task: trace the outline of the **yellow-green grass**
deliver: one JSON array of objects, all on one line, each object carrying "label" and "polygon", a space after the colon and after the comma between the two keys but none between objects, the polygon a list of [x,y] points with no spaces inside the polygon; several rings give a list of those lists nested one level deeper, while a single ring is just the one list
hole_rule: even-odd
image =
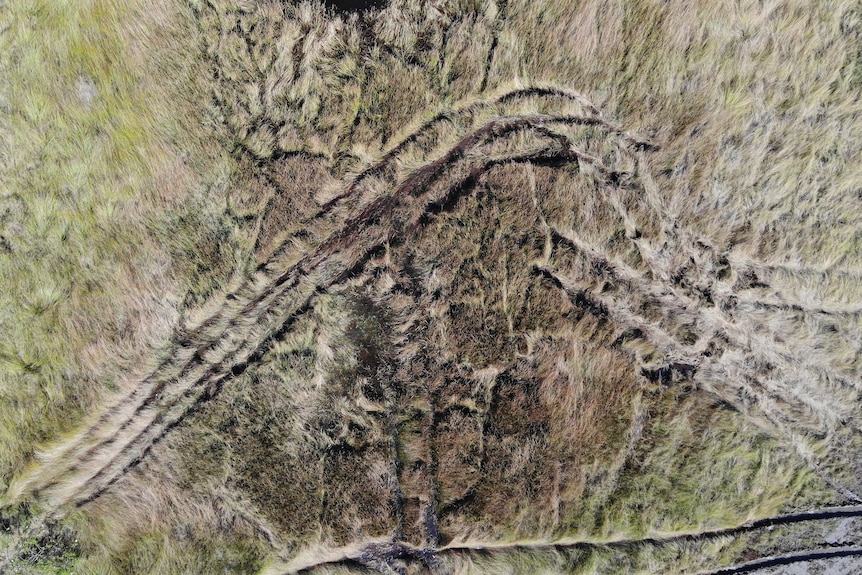
[{"label": "yellow-green grass", "polygon": [[198,96],[179,99],[177,85],[187,91],[192,65],[169,57],[179,18],[160,3],[93,1],[13,1],[0,5],[0,196],[0,414],[0,488],[32,454],[35,446],[71,429],[102,395],[114,388],[126,370],[140,369],[143,360],[165,345],[185,297],[207,294],[232,265],[230,222],[224,220],[221,198],[232,167],[211,143],[203,144],[186,115]]},{"label": "yellow-green grass", "polygon": [[[860,173],[860,10],[849,2],[626,2],[438,2],[436,13],[420,1],[395,1],[364,39],[357,20],[342,16],[334,25],[316,2],[166,2],[153,9],[147,3],[11,1],[1,5],[0,74],[0,167],[0,312],[0,415],[0,462],[0,489],[40,444],[74,428],[104,392],[121,383],[122,372],[151,364],[186,308],[207,299],[233,270],[244,273],[258,229],[297,223],[284,214],[316,193],[317,175],[285,190],[255,190],[262,175],[277,174],[284,154],[305,150],[337,176],[358,171],[399,133],[434,111],[516,83],[560,85],[587,92],[613,121],[649,136],[662,148],[645,159],[643,174],[680,225],[741,261],[751,258],[785,265],[765,278],[792,299],[838,306],[858,302],[862,251],[856,222]],[[796,458],[789,438],[768,437],[753,418],[727,413],[700,391],[647,402],[651,419],[631,462],[604,460],[579,464],[593,486],[542,529],[559,534],[634,536],[730,525],[788,507],[829,502],[831,494]],[[200,496],[214,485],[248,495],[252,502],[236,505],[272,518],[294,550],[315,537],[318,500],[279,480],[318,473],[293,463],[310,455],[296,447],[310,441],[282,420],[304,401],[321,412],[311,422],[374,419],[351,402],[351,378],[364,377],[361,353],[339,339],[351,314],[338,310],[305,326],[320,339],[297,337],[300,367],[283,366],[276,354],[235,382],[198,418],[191,418],[159,454],[182,479],[153,482],[166,501],[184,501],[188,489]],[[150,526],[145,499],[126,517],[92,505],[78,526],[89,539],[81,572],[205,572],[212,569],[255,570],[261,550],[245,544],[227,564],[209,551],[228,544],[171,506]],[[836,366],[851,379],[861,367],[847,342],[860,332],[859,320],[847,319],[831,334],[816,321],[792,321],[795,345],[819,365]],[[589,555],[573,571],[661,571],[669,564],[700,565],[689,548],[617,556]],[[463,572],[534,572],[562,570],[559,556],[538,554],[519,558],[492,556],[465,567]],[[487,531],[497,538],[529,536],[536,504],[527,499],[511,504],[517,513]],[[496,318],[490,305],[501,281],[480,261],[477,276],[489,284],[469,297],[476,316]],[[495,359],[460,343],[451,355],[479,363]],[[108,496],[133,502],[143,480],[138,478]],[[497,336],[514,350],[513,317],[505,317]],[[177,543],[165,534],[193,523],[188,541]],[[622,424],[613,421],[607,443],[620,444]],[[229,206],[253,206],[234,222],[228,218]],[[706,554],[734,557],[720,541]],[[342,518],[339,537],[362,522]],[[450,249],[455,255],[476,248],[466,240]],[[469,225],[483,229],[473,212],[461,215]],[[452,341],[467,341],[472,332],[457,329]],[[222,144],[243,161],[239,173]],[[409,155],[399,164],[403,169],[418,161]],[[554,492],[548,485],[534,485],[536,493]],[[153,477],[166,471],[153,463]]]}]

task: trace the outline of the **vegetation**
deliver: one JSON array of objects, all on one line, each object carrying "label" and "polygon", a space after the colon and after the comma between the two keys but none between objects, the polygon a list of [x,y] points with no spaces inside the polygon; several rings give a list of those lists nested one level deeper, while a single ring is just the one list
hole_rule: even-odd
[{"label": "vegetation", "polygon": [[[854,543],[861,491],[859,415],[862,252],[858,224],[862,10],[849,2],[586,2],[506,0],[396,0],[364,12],[344,12],[315,0],[191,0],[63,2],[0,0],[0,502],[3,506],[0,568],[23,573],[415,573],[691,573],[812,548]],[[767,525],[757,519],[825,506],[821,516]]]}]

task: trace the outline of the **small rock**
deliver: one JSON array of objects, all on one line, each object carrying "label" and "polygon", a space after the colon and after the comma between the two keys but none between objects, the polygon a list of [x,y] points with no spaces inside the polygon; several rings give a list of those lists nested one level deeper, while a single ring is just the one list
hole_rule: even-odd
[{"label": "small rock", "polygon": [[91,107],[94,100],[98,94],[97,88],[94,82],[91,78],[84,76],[79,76],[76,81],[76,93],[79,99],[87,109]]}]

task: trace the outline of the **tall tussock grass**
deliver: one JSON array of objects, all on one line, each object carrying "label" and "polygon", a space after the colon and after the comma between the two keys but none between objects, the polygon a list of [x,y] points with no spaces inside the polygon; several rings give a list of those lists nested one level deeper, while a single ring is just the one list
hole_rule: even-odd
[{"label": "tall tussock grass", "polygon": [[[29,494],[33,518],[15,515],[1,541],[17,564],[38,530],[39,502],[79,501],[78,511],[54,510],[81,538],[76,573],[287,572],[307,566],[313,571],[566,572],[694,571],[799,544],[793,533],[652,544],[640,540],[734,526],[784,509],[858,500],[860,356],[859,103],[862,11],[846,0],[700,3],[658,1],[396,0],[367,13],[339,13],[321,1],[194,0],[53,2],[0,2],[0,491],[10,500]],[[98,470],[98,454],[127,439],[86,435],[115,428],[144,437]],[[103,469],[115,474],[101,486],[82,479]]]},{"label": "tall tussock grass", "polygon": [[[233,231],[216,204],[202,209],[189,205],[196,195],[218,202],[219,192],[207,194],[206,188],[218,184],[194,171],[227,161],[183,129],[184,119],[165,114],[168,99],[191,71],[160,59],[175,39],[168,24],[177,18],[163,4],[148,8],[97,1],[62,5],[51,2],[8,2],[3,5],[2,66],[3,74],[0,154],[3,247],[0,265],[3,328],[0,343],[3,413],[0,429],[0,484],[7,485],[12,473],[33,456],[35,444],[69,431],[105,394],[122,385],[125,372],[140,370],[169,339],[187,294],[203,297],[232,267],[229,239]],[[145,75],[161,63],[163,73],[176,74],[173,83],[159,85]],[[191,163],[179,160],[181,150],[195,154]]]}]

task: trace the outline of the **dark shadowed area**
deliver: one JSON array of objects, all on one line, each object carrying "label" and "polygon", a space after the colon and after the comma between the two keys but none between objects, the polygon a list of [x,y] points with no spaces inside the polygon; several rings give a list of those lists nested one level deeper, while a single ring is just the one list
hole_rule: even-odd
[{"label": "dark shadowed area", "polygon": [[349,12],[353,12],[366,10],[374,8],[379,8],[385,6],[385,0],[327,0],[325,3],[329,6],[333,7],[336,11]]}]

